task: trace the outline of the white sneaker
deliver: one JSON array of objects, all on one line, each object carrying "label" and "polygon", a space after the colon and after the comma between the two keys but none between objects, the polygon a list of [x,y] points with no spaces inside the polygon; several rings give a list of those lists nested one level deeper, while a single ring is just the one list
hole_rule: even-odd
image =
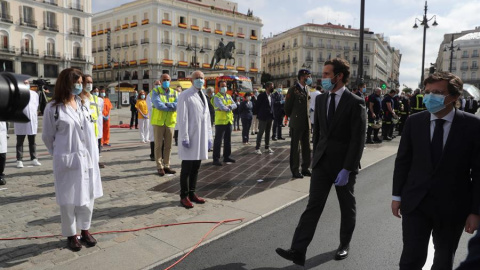
[{"label": "white sneaker", "polygon": [[257,151],[256,149],[254,153],[258,155],[261,155],[263,153],[259,150],[261,149],[257,149]]},{"label": "white sneaker", "polygon": [[39,159],[33,159],[32,161],[32,165],[35,166],[41,166],[41,163],[37,160]]},{"label": "white sneaker", "polygon": [[23,168],[24,166],[22,161],[17,161],[17,163],[16,167],[19,168]]},{"label": "white sneaker", "polygon": [[270,149],[266,149],[265,152],[265,153],[269,153],[270,154],[275,152],[273,150],[269,148]]}]

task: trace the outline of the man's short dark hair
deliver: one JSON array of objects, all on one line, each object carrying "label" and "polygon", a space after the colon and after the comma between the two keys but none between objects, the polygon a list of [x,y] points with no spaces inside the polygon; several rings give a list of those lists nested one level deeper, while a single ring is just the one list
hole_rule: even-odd
[{"label": "man's short dark hair", "polygon": [[459,77],[454,74],[450,73],[451,72],[439,71],[441,72],[436,72],[430,75],[425,79],[423,83],[424,87],[428,84],[437,82],[442,81],[447,81],[448,85],[448,91],[450,95],[455,96],[459,96],[461,93],[463,89],[463,82]]},{"label": "man's short dark hair", "polygon": [[393,93],[394,95],[396,92],[397,91],[393,89],[388,92],[391,94]]},{"label": "man's short dark hair", "polygon": [[226,82],[225,80],[221,80],[218,82],[218,86],[219,86],[223,83],[227,83]]},{"label": "man's short dark hair", "polygon": [[273,82],[270,81],[265,83],[265,88],[266,88],[270,85],[272,85],[273,88]]},{"label": "man's short dark hair", "polygon": [[330,60],[327,60],[324,64],[324,66],[328,65],[332,65],[334,68],[334,75],[341,73],[344,75],[342,81],[345,85],[346,84],[349,78],[350,73],[349,68],[350,68],[349,64],[346,60],[339,58],[334,58]]}]

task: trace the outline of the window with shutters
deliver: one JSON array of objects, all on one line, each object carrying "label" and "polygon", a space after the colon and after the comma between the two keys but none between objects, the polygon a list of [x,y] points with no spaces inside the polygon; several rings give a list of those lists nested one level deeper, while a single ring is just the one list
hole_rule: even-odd
[{"label": "window with shutters", "polygon": [[[79,33],[80,31],[80,18],[76,17],[73,17],[72,20],[72,32],[74,32]],[[102,28],[101,26],[99,30],[103,29]]]},{"label": "window with shutters", "polygon": [[45,26],[44,28],[51,30],[58,31],[58,27],[56,23],[56,13],[48,11],[45,11]]},{"label": "window with shutters", "polygon": [[53,39],[48,39],[47,42],[47,51],[46,55],[51,56],[55,56],[55,43]]},{"label": "window with shutters", "polygon": [[26,25],[32,27],[36,27],[36,23],[34,17],[34,11],[32,7],[27,6],[23,6],[22,11],[21,18],[20,23],[21,21],[21,25]]},{"label": "window with shutters", "polygon": [[1,49],[8,49],[9,45],[9,41],[8,34],[7,32],[2,30],[1,32],[0,30],[0,35]]}]

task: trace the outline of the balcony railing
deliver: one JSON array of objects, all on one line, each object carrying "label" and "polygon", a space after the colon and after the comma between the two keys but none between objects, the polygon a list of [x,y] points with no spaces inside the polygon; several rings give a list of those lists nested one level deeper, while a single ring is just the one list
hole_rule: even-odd
[{"label": "balcony railing", "polygon": [[137,40],[133,40],[131,41],[130,42],[130,46],[137,46],[138,45],[138,41]]},{"label": "balcony railing", "polygon": [[468,54],[464,54],[460,57],[465,58],[469,58],[469,55]]},{"label": "balcony railing", "polygon": [[149,43],[149,39],[147,38],[143,38],[145,39],[141,39],[141,44],[148,44]]},{"label": "balcony railing", "polygon": [[71,35],[82,36],[86,35],[84,34],[84,30],[77,28],[71,28],[73,29],[69,29],[71,30],[69,31]]},{"label": "balcony railing", "polygon": [[350,51],[351,47],[350,49],[350,46],[344,46],[344,50],[349,51]]},{"label": "balcony railing", "polygon": [[184,41],[178,41],[177,44],[177,46],[182,47],[187,47],[188,43]]},{"label": "balcony railing", "polygon": [[4,13],[0,13],[0,21],[9,23],[13,23],[13,17],[11,15]]},{"label": "balcony railing", "polygon": [[352,51],[353,50],[354,51],[358,51],[359,49],[359,47],[353,47]]},{"label": "balcony railing", "polygon": [[478,70],[478,66],[471,66],[470,69],[473,70]]},{"label": "balcony railing", "polygon": [[92,53],[96,53],[97,52],[97,48],[92,48]]},{"label": "balcony railing", "polygon": [[84,11],[83,6],[84,5],[74,4],[70,4],[70,9],[79,11],[83,12]]},{"label": "balcony railing", "polygon": [[299,44],[295,43],[294,42],[293,47],[297,47],[298,45]]},{"label": "balcony railing", "polygon": [[49,59],[59,59],[61,58],[61,54],[58,52],[44,51],[44,58]]},{"label": "balcony railing", "polygon": [[305,45],[307,47],[314,47],[313,44],[313,42],[306,42]]},{"label": "balcony railing", "polygon": [[43,29],[46,30],[50,31],[59,32],[59,30],[58,25],[54,24],[44,23],[43,25]]},{"label": "balcony railing", "polygon": [[37,21],[34,20],[30,18],[25,18],[21,17],[20,19],[20,23],[19,23],[20,25],[34,28],[37,28]]},{"label": "balcony railing", "polygon": [[240,50],[236,50],[236,54],[239,54],[244,55],[245,54],[245,50],[239,49]]},{"label": "balcony railing", "polygon": [[327,49],[333,49],[333,45],[329,44],[327,44]]},{"label": "balcony railing", "polygon": [[293,57],[292,60],[293,63],[297,63],[298,61],[298,57]]},{"label": "balcony railing", "polygon": [[172,45],[172,40],[170,39],[164,39],[166,38],[162,39],[162,44],[167,44]]},{"label": "balcony railing", "polygon": [[313,61],[313,57],[309,56],[308,56],[304,59],[308,62],[312,62]]},{"label": "balcony railing", "polygon": [[258,52],[254,51],[250,51],[249,54],[251,56],[258,56]]},{"label": "balcony railing", "polygon": [[121,44],[119,43],[115,43],[114,45],[114,49],[120,49],[121,48]]},{"label": "balcony railing", "polygon": [[212,46],[210,45],[205,45],[203,46],[204,50],[212,50]]},{"label": "balcony railing", "polygon": [[318,57],[320,58],[317,58],[317,62],[320,63],[326,62],[324,61],[326,60],[322,57]]},{"label": "balcony railing", "polygon": [[99,46],[97,50],[99,52],[103,52],[104,51],[104,47],[103,46]]},{"label": "balcony railing", "polygon": [[12,46],[10,47],[7,46],[3,47],[4,46],[0,47],[0,53],[15,54],[15,47]]},{"label": "balcony railing", "polygon": [[356,60],[354,60],[353,59],[352,64],[358,64],[358,61]]},{"label": "balcony railing", "polygon": [[468,66],[462,66],[461,65],[460,70],[465,71],[469,70],[468,69]]},{"label": "balcony railing", "polygon": [[58,4],[57,0],[43,0],[43,3],[49,4],[51,5],[58,6]]},{"label": "balcony railing", "polygon": [[122,47],[129,47],[129,42],[127,41],[128,42],[123,42],[122,45]]},{"label": "balcony railing", "polygon": [[133,74],[132,76],[132,80],[138,80],[138,74]]},{"label": "balcony railing", "polygon": [[75,54],[72,56],[72,60],[79,61],[85,61],[86,59],[84,55],[80,54]]},{"label": "balcony railing", "polygon": [[323,44],[318,44],[318,47],[321,48],[325,48],[325,45]]},{"label": "balcony railing", "polygon": [[130,78],[130,74],[126,74],[123,76],[123,80],[129,80]]},{"label": "balcony railing", "polygon": [[474,58],[478,58],[479,56],[479,54],[472,54],[472,56],[470,57]]},{"label": "balcony railing", "polygon": [[39,52],[38,49],[27,49],[23,47],[21,49],[21,55],[32,56],[39,56]]},{"label": "balcony railing", "polygon": [[143,79],[149,79],[149,74],[143,74]]}]

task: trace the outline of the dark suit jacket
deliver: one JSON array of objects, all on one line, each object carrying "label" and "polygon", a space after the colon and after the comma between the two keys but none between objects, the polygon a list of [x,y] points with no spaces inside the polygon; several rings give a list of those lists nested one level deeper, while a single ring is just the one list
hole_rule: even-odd
[{"label": "dark suit jacket", "polygon": [[266,92],[263,92],[258,95],[257,100],[255,104],[255,110],[257,113],[257,119],[264,121],[273,119],[273,115],[271,109],[270,103],[267,96]]},{"label": "dark suit jacket", "polygon": [[[478,102],[476,100],[472,100],[468,99],[466,101],[465,107],[465,111],[475,114],[477,112],[478,108]],[[470,109],[470,103],[473,102],[472,105],[472,109]]]},{"label": "dark suit jacket", "polygon": [[283,96],[277,92],[276,92],[271,95],[272,97],[274,109],[274,116],[275,118],[279,118],[284,116],[284,104],[282,104]]},{"label": "dark suit jacket", "polygon": [[430,120],[430,113],[426,111],[412,115],[407,120],[402,134],[395,164],[393,179],[393,196],[401,196],[401,209],[403,213],[408,213],[414,210],[426,195],[438,199],[438,205],[443,214],[463,219],[470,213],[479,214],[480,202],[480,119],[471,114],[456,110],[449,134],[440,160],[436,167],[433,166],[431,157]]},{"label": "dark suit jacket", "polygon": [[312,168],[314,168],[322,158],[328,159],[331,166],[332,175],[336,176],[341,169],[346,169],[357,173],[364,148],[366,127],[366,115],[365,100],[355,95],[346,89],[341,97],[335,112],[333,120],[330,126],[327,126],[327,106],[328,94],[317,95],[315,103],[313,145],[313,157]]},{"label": "dark suit jacket", "polygon": [[297,82],[294,86],[290,87],[287,93],[284,106],[285,113],[289,118],[290,116],[289,127],[298,130],[309,129],[310,125],[309,116],[309,102],[310,96],[308,92],[308,86],[307,88],[307,92],[301,88]]},{"label": "dark suit jacket", "polygon": [[134,95],[129,97],[130,109],[131,111],[135,112],[138,110],[135,107],[137,100],[137,99]]}]

